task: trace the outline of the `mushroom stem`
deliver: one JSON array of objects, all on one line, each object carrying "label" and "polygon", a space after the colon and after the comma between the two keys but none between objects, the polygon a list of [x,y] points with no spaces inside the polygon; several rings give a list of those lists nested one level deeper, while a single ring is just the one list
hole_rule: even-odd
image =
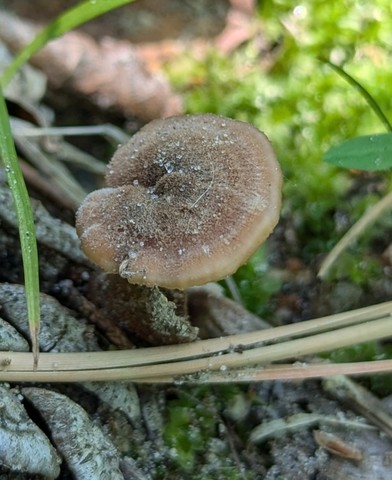
[{"label": "mushroom stem", "polygon": [[186,304],[186,292],[174,291],[166,291],[157,287],[148,287],[141,285],[132,285],[117,275],[103,273],[92,277],[88,287],[87,297],[96,305],[100,314],[108,318],[132,337],[136,336],[152,345],[174,344],[190,342],[196,339],[198,334],[198,328],[192,326],[188,319]]}]

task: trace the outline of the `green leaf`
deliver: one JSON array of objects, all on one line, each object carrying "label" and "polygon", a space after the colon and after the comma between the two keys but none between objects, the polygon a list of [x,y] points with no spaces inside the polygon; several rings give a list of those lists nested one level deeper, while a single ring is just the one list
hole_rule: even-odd
[{"label": "green leaf", "polygon": [[30,58],[50,41],[75,28],[109,11],[129,3],[131,3],[135,0],[87,0],[67,10],[44,28],[14,59],[4,72],[0,80],[1,86],[4,88],[23,64],[27,62]]},{"label": "green leaf", "polygon": [[38,337],[40,325],[40,306],[39,273],[37,248],[32,210],[29,197],[22,173],[19,165],[12,136],[6,104],[0,87],[0,157],[3,163],[9,187],[13,196],[19,227],[19,232],[22,254],[25,281],[26,297],[33,353],[34,357],[34,363],[37,364],[39,351],[38,342]]},{"label": "green leaf", "polygon": [[329,163],[345,168],[372,171],[386,170],[392,168],[392,133],[374,135],[357,137],[343,142],[329,149],[324,156],[324,160]]}]

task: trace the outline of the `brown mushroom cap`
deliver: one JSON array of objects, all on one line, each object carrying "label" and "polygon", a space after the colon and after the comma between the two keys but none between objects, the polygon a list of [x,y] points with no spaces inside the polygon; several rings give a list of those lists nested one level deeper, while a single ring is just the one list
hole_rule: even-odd
[{"label": "brown mushroom cap", "polygon": [[237,270],[255,251],[271,232],[278,221],[281,204],[282,174],[270,143],[264,134],[249,124],[210,114],[166,118],[152,121],[135,134],[129,142],[118,149],[111,161],[106,179],[108,187],[91,193],[85,200],[77,213],[76,225],[85,254],[107,272],[118,273],[132,283],[182,289],[221,279]]}]

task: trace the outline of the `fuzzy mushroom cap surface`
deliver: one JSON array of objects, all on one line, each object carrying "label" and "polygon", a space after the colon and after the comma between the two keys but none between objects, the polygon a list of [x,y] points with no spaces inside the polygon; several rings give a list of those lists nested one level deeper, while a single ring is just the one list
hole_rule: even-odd
[{"label": "fuzzy mushroom cap surface", "polygon": [[246,123],[211,114],[200,114],[155,120],[145,126],[113,155],[106,178],[107,187],[93,192],[87,196],[77,213],[76,226],[85,255],[107,272],[119,274],[131,283],[182,289],[221,279],[235,272],[256,250],[272,231],[278,221],[281,205],[282,174],[271,145],[266,136],[254,127]]}]

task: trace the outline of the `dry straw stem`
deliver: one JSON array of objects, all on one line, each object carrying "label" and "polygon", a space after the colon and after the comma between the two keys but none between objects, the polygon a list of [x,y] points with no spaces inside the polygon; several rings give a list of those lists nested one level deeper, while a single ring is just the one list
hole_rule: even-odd
[{"label": "dry straw stem", "polygon": [[332,267],[341,254],[369,227],[387,210],[392,208],[392,192],[390,192],[372,207],[367,210],[362,216],[346,233],[339,241],[324,260],[320,268],[318,275],[322,279],[326,278]]},{"label": "dry straw stem", "polygon": [[[275,361],[297,359],[303,356],[323,352],[350,345],[392,336],[392,325],[390,316],[392,312],[392,301],[377,305],[291,325],[250,333],[200,341],[191,344],[118,351],[78,353],[42,353],[37,368],[33,369],[31,354],[25,353],[3,352],[0,357],[0,365],[4,368],[0,372],[0,381],[42,381],[59,382],[125,380],[141,382],[166,382],[185,381],[189,383],[215,383],[224,381],[254,381],[277,378],[305,378],[312,372],[312,376],[334,375],[338,373],[351,373],[374,372],[374,364],[381,371],[392,371],[392,361],[351,364],[339,366],[324,365],[292,366],[289,373],[286,366],[276,366],[260,369],[260,365],[265,365]],[[260,347],[261,342],[277,342],[279,339],[283,342]]]},{"label": "dry straw stem", "polygon": [[344,376],[339,376],[327,379],[323,383],[324,389],[339,400],[349,404],[358,412],[379,428],[392,439],[392,419],[385,405],[376,397],[364,387]]}]

